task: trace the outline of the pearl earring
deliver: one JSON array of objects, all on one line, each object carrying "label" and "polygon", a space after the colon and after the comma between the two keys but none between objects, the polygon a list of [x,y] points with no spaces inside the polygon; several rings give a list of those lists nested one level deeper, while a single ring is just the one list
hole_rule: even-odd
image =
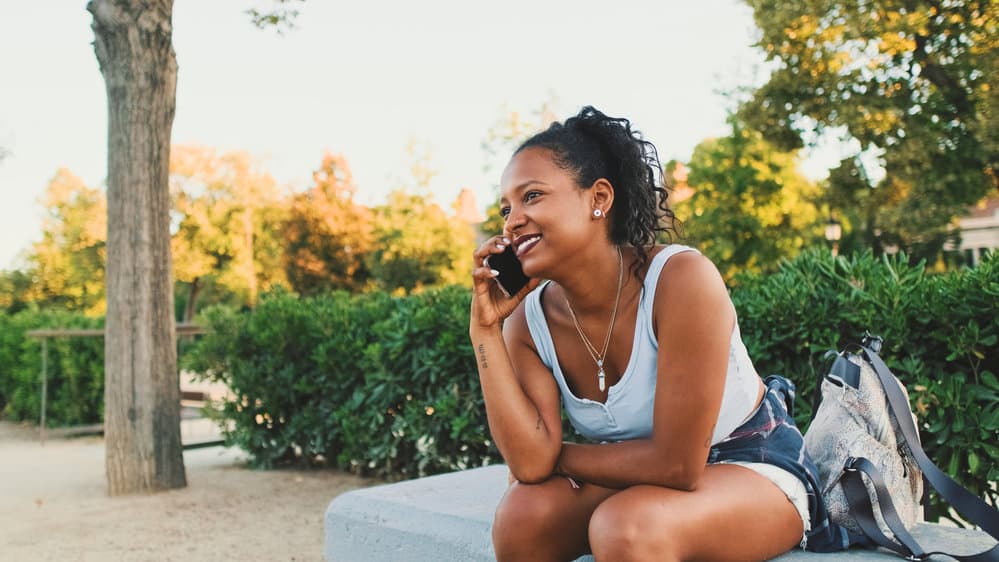
[{"label": "pearl earring", "polygon": [[601,210],[599,209],[595,209],[593,212],[593,216],[596,218],[600,218],[603,214]]}]

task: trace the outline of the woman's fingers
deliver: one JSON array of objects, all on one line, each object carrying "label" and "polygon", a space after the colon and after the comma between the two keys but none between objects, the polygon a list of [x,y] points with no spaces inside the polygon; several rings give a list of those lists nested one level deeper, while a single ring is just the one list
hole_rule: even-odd
[{"label": "woman's fingers", "polygon": [[498,271],[491,269],[484,266],[473,269],[473,280],[489,280],[494,278],[498,275]]},{"label": "woman's fingers", "polygon": [[478,266],[482,265],[482,260],[489,255],[501,253],[509,243],[509,239],[502,236],[495,236],[485,241],[473,254],[475,261],[475,265]]}]

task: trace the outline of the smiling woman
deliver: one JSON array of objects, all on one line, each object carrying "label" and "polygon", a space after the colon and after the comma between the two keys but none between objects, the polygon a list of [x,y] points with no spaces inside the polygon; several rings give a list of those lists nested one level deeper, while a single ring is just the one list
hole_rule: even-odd
[{"label": "smiling woman", "polygon": [[[655,147],[625,120],[590,108],[530,138],[514,153],[501,178],[501,210],[505,232],[486,241],[476,252],[470,328],[491,433],[511,471],[511,485],[499,506],[492,531],[498,560],[571,560],[590,551],[599,560],[765,560],[800,544],[814,550],[835,550],[846,544],[844,530],[829,524],[817,487],[814,467],[803,451],[802,438],[788,410],[793,402],[793,385],[781,376],[761,381],[743,345],[734,308],[716,267],[691,247],[655,244],[660,232],[672,239],[677,232]],[[530,282],[510,298],[494,282],[498,274],[486,261],[512,245]],[[593,443],[562,443],[560,401],[575,429]]]}]

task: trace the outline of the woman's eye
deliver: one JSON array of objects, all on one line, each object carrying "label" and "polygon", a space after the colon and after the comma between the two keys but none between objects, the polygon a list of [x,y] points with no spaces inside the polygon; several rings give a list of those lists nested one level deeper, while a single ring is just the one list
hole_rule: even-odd
[{"label": "woman's eye", "polygon": [[500,216],[505,219],[509,216],[510,212],[510,208],[508,207],[502,207],[499,211]]},{"label": "woman's eye", "polygon": [[524,202],[529,201],[540,195],[540,192],[535,191],[531,191],[526,193],[524,197]]}]

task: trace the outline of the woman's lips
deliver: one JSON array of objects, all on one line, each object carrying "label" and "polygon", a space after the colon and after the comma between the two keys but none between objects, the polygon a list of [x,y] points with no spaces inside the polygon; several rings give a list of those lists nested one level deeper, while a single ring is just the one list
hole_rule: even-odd
[{"label": "woman's lips", "polygon": [[517,238],[514,242],[517,258],[521,257],[533,248],[541,239],[541,235],[537,234],[533,234],[529,235],[525,235]]}]

